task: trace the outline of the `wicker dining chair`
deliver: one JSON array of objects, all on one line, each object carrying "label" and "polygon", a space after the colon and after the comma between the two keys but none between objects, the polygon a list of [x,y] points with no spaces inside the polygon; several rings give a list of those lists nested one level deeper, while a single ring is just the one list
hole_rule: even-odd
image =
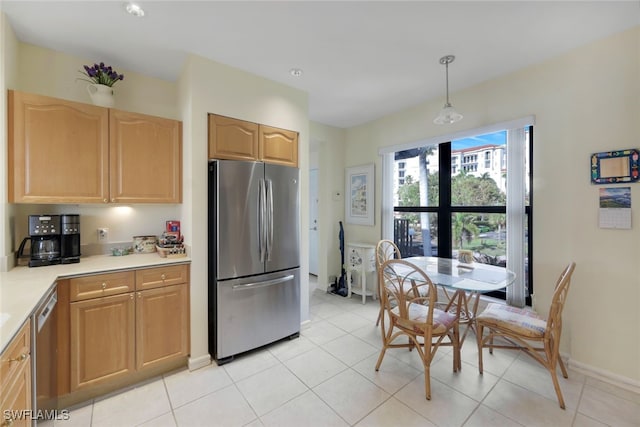
[{"label": "wicker dining chair", "polygon": [[[390,323],[387,331],[383,336],[383,346],[374,370],[379,370],[387,349],[394,348],[415,348],[421,358],[425,372],[425,391],[426,399],[431,400],[430,371],[430,366],[438,348],[442,345],[453,345],[453,372],[461,370],[459,323],[459,319],[457,315],[436,308],[437,291],[436,287],[424,272],[412,263],[399,259],[391,259],[383,263],[381,267],[381,274],[384,285],[381,289],[381,299]],[[408,337],[408,343],[399,343],[399,337]]]},{"label": "wicker dining chair", "polygon": [[[497,303],[490,303],[486,309],[477,317],[477,336],[479,359],[479,373],[483,374],[483,358],[482,349],[488,347],[492,355],[494,348],[499,348],[523,351],[532,357],[546,368],[551,376],[560,407],[565,410],[565,404],[559,384],[555,367],[559,365],[564,378],[568,378],[568,374],[564,364],[559,354],[559,348],[562,329],[562,313],[566,300],[571,281],[571,277],[575,268],[575,262],[571,262],[563,271],[556,284],[550,308],[546,320],[534,311],[526,309],[522,309]],[[495,338],[503,338],[507,343],[496,344]],[[484,328],[488,329],[488,335],[484,335]]]},{"label": "wicker dining chair", "polygon": [[[378,242],[376,246],[376,267],[377,277],[378,295],[382,295],[382,284],[381,267],[384,262],[391,259],[401,259],[402,257],[400,250],[394,242],[390,240],[383,239]],[[383,317],[384,313],[384,308],[381,297],[380,300],[380,311],[376,322],[376,326],[383,322],[382,330],[384,336],[384,321]]]}]

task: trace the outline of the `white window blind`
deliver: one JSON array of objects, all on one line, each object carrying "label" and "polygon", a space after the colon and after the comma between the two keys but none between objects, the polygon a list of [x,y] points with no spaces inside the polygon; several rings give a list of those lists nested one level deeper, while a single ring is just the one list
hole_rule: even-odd
[{"label": "white window blind", "polygon": [[515,273],[516,279],[512,285],[507,287],[507,304],[518,307],[524,307],[526,294],[525,275],[525,253],[524,249],[525,239],[525,198],[526,160],[525,156],[526,150],[525,132],[523,127],[507,130],[507,149],[506,212],[506,217],[507,240],[506,244],[507,262],[507,268]]}]

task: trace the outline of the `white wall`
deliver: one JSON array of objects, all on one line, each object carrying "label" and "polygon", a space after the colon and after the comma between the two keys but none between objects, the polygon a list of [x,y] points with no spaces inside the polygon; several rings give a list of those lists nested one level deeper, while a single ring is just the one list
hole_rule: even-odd
[{"label": "white wall", "polygon": [[[301,185],[300,203],[301,207],[301,230],[308,230],[308,215],[309,126],[307,95],[303,92],[197,56],[189,56],[178,85],[185,139],[184,160],[184,178],[185,202],[182,207],[185,223],[185,239],[192,243],[191,290],[191,325],[192,359],[200,360],[208,353],[207,318],[207,179],[208,148],[207,113],[213,113],[292,130],[299,131],[299,161]],[[309,319],[308,240],[303,233],[301,244],[301,321]]]},{"label": "white wall", "polygon": [[[2,165],[0,177],[0,235],[5,236],[0,246],[0,271],[6,271],[13,267],[12,244],[14,232],[13,227],[14,210],[12,205],[7,203],[8,191],[7,175],[3,172],[8,169],[7,158],[7,146],[6,142],[7,126],[6,120],[0,120],[0,165]],[[18,42],[6,16],[0,12],[0,93],[5,94],[7,88],[15,84],[17,76],[17,62]],[[0,117],[7,117],[7,96],[0,96]]]},{"label": "white wall", "polygon": [[328,277],[333,276],[339,277],[341,271],[338,239],[339,221],[344,221],[344,176],[345,130],[324,125],[311,121],[311,133],[315,146],[315,156],[317,157],[318,179],[319,216],[318,247],[318,288],[324,290],[330,282]]},{"label": "white wall", "polygon": [[95,62],[104,61],[108,65],[112,65],[120,74],[124,74],[124,80],[120,81],[113,86],[115,97],[115,108],[135,112],[175,119],[179,119],[181,115],[177,103],[177,84],[121,69],[118,65],[99,58],[81,58],[37,46],[24,43],[19,43],[18,59],[19,75],[15,87],[8,88],[85,103],[92,103],[86,89],[88,82],[81,80],[83,65],[91,65]]},{"label": "white wall", "polygon": [[347,131],[346,166],[376,162],[376,215],[374,227],[348,226],[346,232],[351,238],[374,242],[380,237],[380,213],[381,163],[377,153],[379,147],[415,141],[535,114],[533,173],[533,201],[534,219],[533,246],[534,304],[546,315],[557,276],[569,261],[576,260],[577,266],[565,313],[561,350],[570,354],[572,365],[639,386],[640,382],[640,265],[638,261],[638,243],[640,239],[640,183],[631,184],[633,204],[633,230],[608,230],[598,228],[598,186],[590,184],[590,155],[595,152],[639,147],[637,126],[640,115],[640,27],[580,48],[549,61],[451,95],[452,104],[464,114],[464,119],[452,126],[436,126],[432,122],[442,104],[442,100],[435,100]]}]

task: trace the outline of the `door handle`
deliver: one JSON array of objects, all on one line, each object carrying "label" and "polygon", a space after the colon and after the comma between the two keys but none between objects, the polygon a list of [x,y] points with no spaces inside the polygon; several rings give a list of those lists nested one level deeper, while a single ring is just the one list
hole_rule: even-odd
[{"label": "door handle", "polygon": [[253,289],[257,288],[270,286],[278,284],[289,281],[294,279],[294,275],[288,275],[283,277],[282,277],[265,281],[245,284],[233,285],[232,288],[233,291],[237,291]]},{"label": "door handle", "polygon": [[266,242],[266,238],[265,205],[266,200],[265,187],[265,182],[261,179],[259,182],[259,190],[258,213],[258,224],[259,230],[258,234],[260,258],[260,262],[265,262]]},{"label": "door handle", "polygon": [[268,227],[267,250],[267,261],[271,261],[271,255],[273,244],[274,211],[273,202],[273,185],[271,180],[267,180],[267,209]]},{"label": "door handle", "polygon": [[310,228],[310,230],[317,231],[317,226],[315,227]]},{"label": "door handle", "polygon": [[266,259],[267,261],[271,261],[271,255],[273,244],[273,210],[274,212],[273,203],[273,188],[271,180],[265,180],[266,186],[266,193],[267,221],[268,232],[267,233],[266,248],[267,252]]},{"label": "door handle", "polygon": [[49,299],[46,303],[45,307],[40,313],[37,318],[37,330],[39,333],[45,323],[50,316],[57,303],[57,288],[51,295]]}]

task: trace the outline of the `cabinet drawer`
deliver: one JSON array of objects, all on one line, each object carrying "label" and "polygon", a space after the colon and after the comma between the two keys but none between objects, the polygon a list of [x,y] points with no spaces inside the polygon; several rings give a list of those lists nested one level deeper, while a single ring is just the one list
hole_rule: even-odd
[{"label": "cabinet drawer", "polygon": [[13,378],[23,365],[29,363],[30,345],[30,320],[27,320],[1,356],[0,365],[0,387],[4,390],[12,380]]},{"label": "cabinet drawer", "polygon": [[190,280],[188,276],[189,272],[188,265],[181,264],[183,265],[168,265],[166,266],[153,268],[136,270],[136,290],[140,290],[149,289],[178,284],[186,283]]},{"label": "cabinet drawer", "polygon": [[133,291],[135,278],[133,270],[123,272],[94,275],[71,279],[69,280],[70,292],[70,301],[78,301],[107,296],[120,294]]}]

